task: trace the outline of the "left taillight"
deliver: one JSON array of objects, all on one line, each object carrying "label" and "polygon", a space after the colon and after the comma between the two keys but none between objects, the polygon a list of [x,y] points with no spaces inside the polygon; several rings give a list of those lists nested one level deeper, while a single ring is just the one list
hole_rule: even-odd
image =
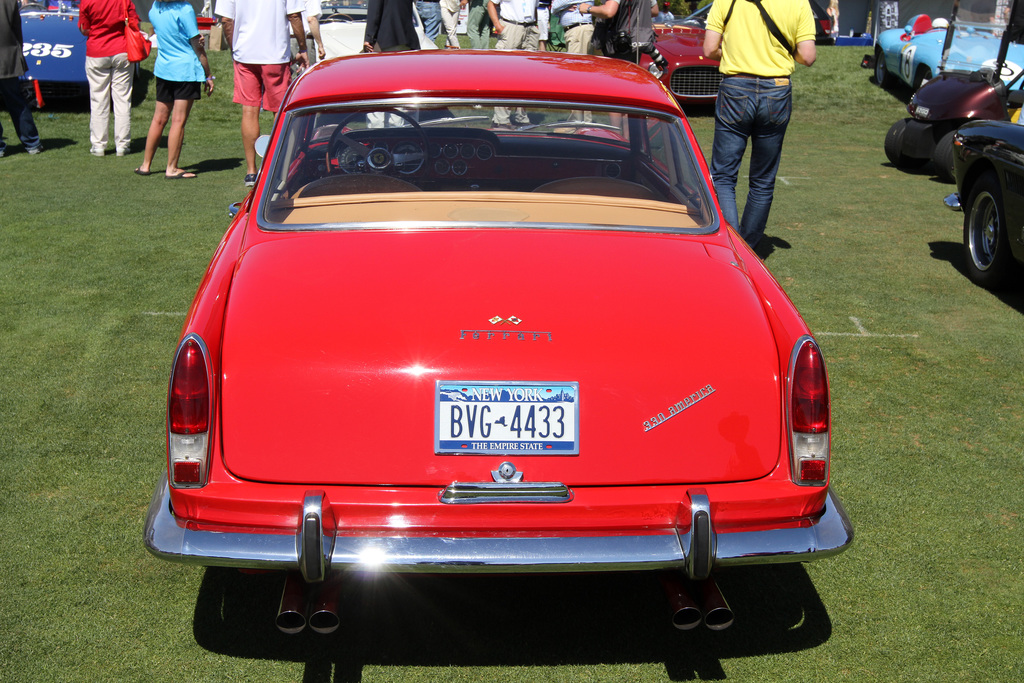
[{"label": "left taillight", "polygon": [[209,441],[212,399],[212,380],[209,355],[206,345],[198,335],[190,334],[183,339],[176,353],[169,386],[167,414],[169,481],[174,488],[197,488],[205,485],[207,478]]},{"label": "left taillight", "polygon": [[797,484],[809,486],[823,486],[827,483],[829,474],[830,430],[830,400],[827,373],[821,352],[813,338],[806,336],[797,341],[792,353],[788,381],[788,417],[793,481]]}]

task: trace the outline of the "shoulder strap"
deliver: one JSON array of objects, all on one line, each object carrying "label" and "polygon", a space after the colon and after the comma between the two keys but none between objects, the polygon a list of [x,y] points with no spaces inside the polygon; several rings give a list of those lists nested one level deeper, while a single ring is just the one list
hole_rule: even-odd
[{"label": "shoulder strap", "polygon": [[784,36],[769,15],[763,6],[761,0],[747,0],[756,5],[768,30],[771,34],[786,50],[791,55],[795,54],[794,48]]},{"label": "shoulder strap", "polygon": [[731,4],[726,16],[723,21],[723,34],[726,26],[732,15],[735,5],[736,0],[732,0]]}]

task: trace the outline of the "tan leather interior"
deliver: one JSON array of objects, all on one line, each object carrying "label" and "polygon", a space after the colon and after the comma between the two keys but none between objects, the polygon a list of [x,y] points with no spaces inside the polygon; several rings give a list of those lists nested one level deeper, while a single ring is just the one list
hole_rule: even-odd
[{"label": "tan leather interior", "polygon": [[650,200],[655,201],[660,198],[650,189],[640,184],[615,178],[601,177],[578,177],[574,178],[565,178],[552,181],[535,188],[535,192],[592,195],[597,195]]},{"label": "tan leather interior", "polygon": [[454,222],[487,223],[523,223],[610,226],[634,226],[671,229],[692,229],[702,227],[699,214],[693,214],[683,205],[625,197],[552,193],[476,192],[423,193],[416,190],[381,194],[306,196],[275,202],[264,217],[269,221],[287,226],[314,225],[343,226],[354,223],[431,223]]},{"label": "tan leather interior", "polygon": [[411,183],[396,177],[381,175],[359,174],[351,175],[333,175],[318,179],[308,183],[295,192],[295,197],[317,197],[334,195],[357,194],[368,194],[384,192],[408,192],[419,191],[418,187]]}]

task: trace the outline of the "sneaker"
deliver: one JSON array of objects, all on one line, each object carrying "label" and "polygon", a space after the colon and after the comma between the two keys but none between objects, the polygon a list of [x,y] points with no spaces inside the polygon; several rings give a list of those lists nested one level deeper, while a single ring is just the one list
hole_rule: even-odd
[{"label": "sneaker", "polygon": [[105,149],[98,147],[91,147],[90,152],[93,156],[102,157],[105,155]]},{"label": "sneaker", "polygon": [[247,174],[244,179],[244,183],[246,187],[252,187],[255,185],[257,176],[254,174]]},{"label": "sneaker", "polygon": [[0,149],[0,158],[1,158],[5,156],[5,149]]},{"label": "sneaker", "polygon": [[128,154],[129,152],[129,148],[118,148],[116,151],[116,156],[118,157],[122,157]]},{"label": "sneaker", "polygon": [[41,153],[43,150],[43,146],[40,144],[33,147],[27,148],[27,152],[31,155],[35,155]]}]

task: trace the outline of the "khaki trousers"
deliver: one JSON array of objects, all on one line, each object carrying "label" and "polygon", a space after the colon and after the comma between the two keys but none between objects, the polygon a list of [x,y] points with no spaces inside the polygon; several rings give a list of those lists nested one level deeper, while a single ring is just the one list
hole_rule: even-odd
[{"label": "khaki trousers", "polygon": [[127,151],[130,145],[131,138],[130,123],[132,90],[134,67],[128,60],[125,52],[111,57],[86,57],[86,73],[90,88],[91,115],[90,120],[90,143],[93,149],[105,149],[109,139],[109,119],[112,103],[114,114],[114,137],[115,149]]},{"label": "khaki trousers", "polygon": [[565,37],[567,48],[567,52],[578,54],[595,54],[591,47],[591,39],[594,32],[594,28],[593,24],[582,24],[565,31]]},{"label": "khaki trousers", "polygon": [[[536,25],[525,26],[509,23],[503,23],[504,29],[499,36],[495,49],[517,50],[531,50],[535,51],[539,49],[539,31]],[[504,107],[495,107],[493,119],[493,125],[509,125],[513,124],[524,125],[529,123],[525,110],[517,107],[514,111]]]},{"label": "khaki trousers", "polygon": [[[594,31],[594,25],[592,24],[582,24],[569,29],[564,32],[567,48],[567,52],[578,54],[596,54],[592,48],[591,41]],[[569,120],[574,121],[581,121],[592,122],[592,115],[590,111],[579,111],[575,110],[569,115]]]}]

